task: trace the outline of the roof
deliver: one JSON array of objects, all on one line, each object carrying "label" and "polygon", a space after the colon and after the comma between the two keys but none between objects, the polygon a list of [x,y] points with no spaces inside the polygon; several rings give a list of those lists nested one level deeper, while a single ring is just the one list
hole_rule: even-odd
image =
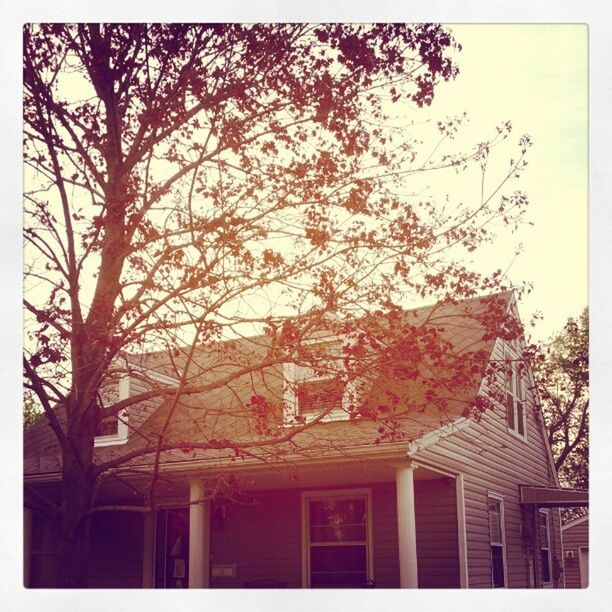
[{"label": "roof", "polygon": [[563,507],[588,506],[588,490],[576,489],[571,489],[556,487],[530,486],[521,486],[521,497],[520,499],[522,504],[535,505],[541,507]]},{"label": "roof", "polygon": [[[161,463],[204,461],[232,461],[237,456],[272,459],[310,457],[347,449],[403,441],[409,443],[467,414],[480,390],[486,363],[490,357],[496,337],[487,326],[486,319],[494,311],[507,311],[513,297],[509,291],[491,296],[429,306],[388,316],[378,313],[360,321],[360,325],[407,338],[413,337],[427,346],[428,335],[435,331],[457,360],[478,356],[481,366],[475,368],[470,377],[458,382],[444,402],[430,395],[432,388],[442,397],[446,390],[441,381],[449,379],[441,364],[434,359],[415,376],[409,351],[404,344],[386,365],[371,375],[363,391],[363,404],[374,408],[366,418],[315,424],[306,429],[282,427],[283,369],[279,363],[242,375],[204,393],[182,396],[175,404],[172,398],[153,405],[148,416],[130,436],[127,444],[95,448],[94,459],[98,464],[142,448],[162,427],[166,427],[165,442],[179,448],[162,452]],[[270,348],[271,336],[262,335],[198,347],[191,371],[194,381],[200,376],[214,387],[214,381],[230,379],[233,373],[265,356]],[[44,417],[25,432],[25,474],[57,473],[61,468],[61,457],[55,437]],[[166,375],[174,375],[173,368],[182,356],[156,352],[131,357],[130,362]],[[273,417],[270,423],[254,417],[252,401],[255,394],[269,403]],[[288,438],[280,444],[266,446],[260,441],[280,435]],[[397,397],[402,398],[401,417],[396,419],[399,407],[389,405]],[[214,441],[207,449],[192,448],[203,440]],[[150,464],[150,457],[137,459],[139,464]],[[381,417],[380,408],[389,415]]]},{"label": "roof", "polygon": [[581,516],[569,521],[561,526],[561,530],[564,531],[571,528],[578,526],[585,523],[588,523],[589,519],[589,515],[588,513],[582,516]]}]

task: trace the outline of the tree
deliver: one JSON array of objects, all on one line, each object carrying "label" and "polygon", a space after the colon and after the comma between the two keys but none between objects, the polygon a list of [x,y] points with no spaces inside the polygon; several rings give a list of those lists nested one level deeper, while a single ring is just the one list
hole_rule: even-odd
[{"label": "tree", "polygon": [[540,358],[537,362],[536,375],[549,442],[553,451],[556,469],[564,485],[587,489],[589,484],[588,465],[589,427],[589,398],[588,309],[585,308],[579,317],[568,319],[562,331],[551,339],[540,348]]},{"label": "tree", "polygon": [[[528,200],[521,192],[504,193],[502,187],[522,173],[529,138],[520,138],[519,151],[493,184],[485,180],[490,153],[510,137],[510,122],[498,127],[491,138],[459,153],[451,149],[463,118],[440,121],[432,147],[422,148],[415,126],[395,126],[391,114],[431,104],[437,84],[459,74],[451,53],[460,49],[446,28],[435,25],[244,25],[43,24],[24,27],[24,152],[27,191],[25,208],[27,346],[24,357],[25,387],[36,396],[57,439],[62,458],[60,582],[64,586],[84,586],[87,566],[87,526],[99,480],[124,462],[149,453],[155,459],[181,442],[168,440],[164,424],[133,455],[98,462],[93,443],[101,422],[143,403],[162,400],[181,411],[181,400],[292,360],[320,367],[320,358],[301,341],[327,321],[333,320],[354,343],[342,358],[341,376],[357,378],[376,363],[393,363],[393,355],[409,355],[414,365],[401,375],[417,377],[429,354],[432,368],[446,369],[448,381],[430,389],[426,400],[444,406],[445,394],[468,384],[484,358],[478,350],[457,360],[439,334],[414,323],[408,335],[397,325],[405,298],[451,301],[505,288],[500,273],[481,276],[461,264],[461,257],[492,237],[490,222],[519,223]],[[288,432],[264,426],[272,409],[255,392],[246,410],[258,420],[257,436],[244,442],[226,438],[202,439],[199,449],[223,446],[242,453],[256,447],[270,452],[312,424],[302,422]],[[201,347],[249,333],[254,329],[265,331],[265,348],[233,363],[231,373],[221,376],[196,362]],[[477,199],[467,204],[440,203],[427,194],[417,177],[461,173],[474,167],[481,172]],[[133,356],[154,350],[165,354],[179,383],[167,387],[135,370]],[[143,377],[148,390],[121,401],[103,400],[104,392],[125,372]],[[482,320],[490,334],[499,333],[505,320],[494,304]],[[147,499],[154,504],[156,475],[154,470]],[[385,312],[385,330],[372,323]]]},{"label": "tree", "polygon": [[33,424],[38,420],[41,415],[36,403],[30,399],[26,399],[24,403],[23,416],[24,428],[26,428]]}]

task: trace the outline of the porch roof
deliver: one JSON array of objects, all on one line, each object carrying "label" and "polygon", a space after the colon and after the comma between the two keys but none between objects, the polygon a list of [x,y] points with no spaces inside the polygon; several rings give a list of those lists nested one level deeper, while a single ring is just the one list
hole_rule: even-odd
[{"label": "porch roof", "polygon": [[521,503],[528,505],[535,505],[543,507],[563,507],[588,506],[588,490],[553,487],[533,486],[527,486],[523,485],[520,489],[521,495]]}]

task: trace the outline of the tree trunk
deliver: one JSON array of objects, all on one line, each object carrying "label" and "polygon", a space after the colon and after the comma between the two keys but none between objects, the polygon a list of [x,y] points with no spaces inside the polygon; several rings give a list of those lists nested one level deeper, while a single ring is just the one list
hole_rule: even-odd
[{"label": "tree trunk", "polygon": [[78,456],[68,456],[64,453],[61,514],[62,526],[62,533],[57,580],[57,586],[63,588],[85,588],[87,584],[87,579],[89,555],[89,519],[84,519],[84,515],[91,507],[93,498],[94,486],[91,461],[85,461],[81,454],[81,462]]}]

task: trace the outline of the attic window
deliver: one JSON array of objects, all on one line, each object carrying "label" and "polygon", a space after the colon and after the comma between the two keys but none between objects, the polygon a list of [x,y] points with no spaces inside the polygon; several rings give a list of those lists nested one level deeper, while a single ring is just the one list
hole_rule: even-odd
[{"label": "attic window", "polygon": [[507,348],[504,352],[505,405],[507,426],[510,433],[516,434],[522,438],[526,438],[526,407],[524,382],[518,358]]},{"label": "attic window", "polygon": [[343,380],[343,344],[339,338],[327,339],[311,341],[309,351],[314,358],[312,364],[308,366],[291,363],[285,364],[284,421],[286,425],[293,424],[302,420],[309,422],[325,411],[324,421],[349,419],[348,401],[351,384]]},{"label": "attic window", "polygon": [[[101,420],[98,427],[94,441],[96,447],[120,444],[125,444],[128,440],[128,414],[125,409],[116,416],[110,416]],[[129,397],[130,391],[130,385],[129,376],[125,375],[119,381],[116,385],[110,385],[109,390],[102,394],[104,404],[111,405],[116,402]]]},{"label": "attic window", "polygon": [[341,410],[345,384],[332,379],[316,379],[312,380],[298,381],[297,386],[298,412],[302,416],[306,416],[310,415],[314,418],[319,413],[326,410]]}]

